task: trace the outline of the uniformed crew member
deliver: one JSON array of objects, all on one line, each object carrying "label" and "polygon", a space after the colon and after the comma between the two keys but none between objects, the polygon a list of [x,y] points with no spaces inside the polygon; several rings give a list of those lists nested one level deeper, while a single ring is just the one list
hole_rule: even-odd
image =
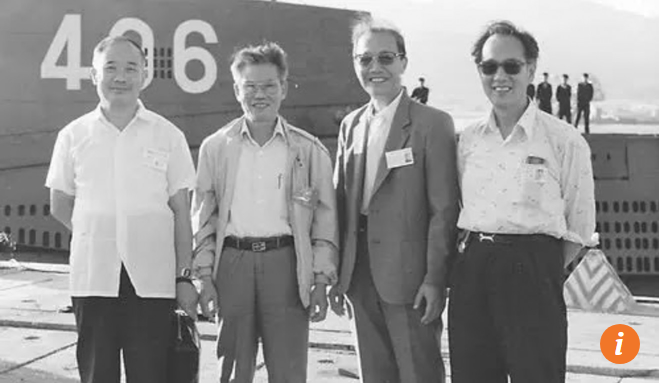
[{"label": "uniformed crew member", "polygon": [[543,81],[537,85],[537,89],[536,96],[540,110],[550,114],[552,113],[552,103],[553,89],[551,85],[548,80],[548,74],[546,71],[543,75]]},{"label": "uniformed crew member", "polygon": [[527,95],[532,101],[535,97],[535,91],[536,93],[535,87],[533,83],[529,83],[529,84],[527,87]]},{"label": "uniformed crew member", "polygon": [[412,93],[411,98],[423,104],[427,104],[429,93],[429,88],[428,88],[424,85],[426,80],[422,77],[420,77],[419,80],[419,86],[414,89]]},{"label": "uniformed crew member", "polygon": [[563,83],[558,86],[556,92],[556,98],[559,104],[558,118],[561,119],[565,116],[567,123],[571,123],[571,101],[572,89],[570,84],[568,83],[569,77],[567,74],[563,74]]},{"label": "uniformed crew member", "polygon": [[490,115],[463,131],[458,144],[458,163],[463,204],[457,227],[468,232],[460,247],[464,252],[457,258],[449,303],[449,326],[451,377],[453,383],[511,382],[565,382],[567,323],[563,291],[564,268],[584,246],[593,245],[592,237],[595,226],[594,184],[588,144],[574,128],[553,116],[539,111],[526,95],[526,87],[532,81],[537,63],[539,48],[533,36],[504,21],[490,24],[474,45],[472,53],[475,60],[484,92],[492,104]]},{"label": "uniformed crew member", "polygon": [[589,81],[589,77],[588,73],[583,73],[583,81],[578,84],[577,93],[577,114],[575,122],[575,127],[578,127],[580,118],[583,114],[584,120],[585,133],[588,134],[590,133],[589,129],[590,115],[590,104],[593,98],[594,94],[594,90],[593,86]]}]

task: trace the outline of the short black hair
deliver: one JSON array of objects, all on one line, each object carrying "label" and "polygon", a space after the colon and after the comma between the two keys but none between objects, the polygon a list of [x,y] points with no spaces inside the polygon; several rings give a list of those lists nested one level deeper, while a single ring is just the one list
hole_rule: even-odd
[{"label": "short black hair", "polygon": [[394,37],[399,54],[400,53],[404,56],[406,56],[406,49],[404,37],[398,28],[394,24],[387,20],[375,18],[367,14],[356,19],[352,28],[352,38],[353,50],[360,37],[368,33],[389,33]]},{"label": "short black hair", "polygon": [[569,77],[567,74],[563,74],[562,77],[566,79],[570,78]]},{"label": "short black hair", "polygon": [[100,41],[95,47],[93,51],[93,55],[92,62],[95,63],[98,56],[107,50],[112,46],[119,43],[127,43],[133,46],[140,54],[142,61],[143,66],[147,66],[147,60],[146,55],[140,44],[128,37],[123,35],[117,36],[107,36]]},{"label": "short black hair", "polygon": [[425,82],[425,81],[424,77],[420,77],[419,80],[421,82]]},{"label": "short black hair", "polygon": [[537,41],[530,33],[520,29],[511,22],[505,20],[495,21],[488,24],[483,32],[476,41],[473,46],[471,54],[477,64],[482,61],[482,50],[485,43],[492,35],[503,35],[515,37],[520,41],[524,48],[524,54],[527,61],[532,62],[536,61],[539,56],[539,49]]},{"label": "short black hair", "polygon": [[589,77],[589,74],[587,73],[583,73],[583,76],[587,78]]},{"label": "short black hair", "polygon": [[259,45],[251,45],[238,50],[230,57],[230,67],[234,80],[238,80],[241,70],[247,65],[272,64],[277,68],[279,78],[282,82],[287,80],[288,74],[287,54],[276,42],[266,42]]},{"label": "short black hair", "polygon": [[543,76],[548,76],[549,75],[548,72],[543,72]]}]

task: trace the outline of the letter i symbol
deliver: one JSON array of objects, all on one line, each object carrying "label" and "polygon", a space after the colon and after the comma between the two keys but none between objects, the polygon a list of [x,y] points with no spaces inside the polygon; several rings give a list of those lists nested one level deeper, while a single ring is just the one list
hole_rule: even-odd
[{"label": "letter i symbol", "polygon": [[[616,341],[617,345],[615,353],[615,355],[622,355],[621,349],[622,345],[623,339],[617,339]],[[618,336],[623,337],[624,335],[624,333],[619,331]]]},{"label": "letter i symbol", "polygon": [[[609,361],[615,364],[624,364],[633,360],[638,354],[640,350],[640,339],[637,332],[630,326],[622,324],[616,324],[607,328],[602,335],[600,339],[600,349],[604,357]],[[623,336],[625,345],[624,354],[622,349],[623,343]],[[614,342],[616,345],[614,348]]]}]

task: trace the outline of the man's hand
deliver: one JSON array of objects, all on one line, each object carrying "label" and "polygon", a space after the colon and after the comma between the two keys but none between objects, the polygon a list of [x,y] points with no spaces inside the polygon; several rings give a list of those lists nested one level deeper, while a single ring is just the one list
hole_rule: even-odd
[{"label": "man's hand", "polygon": [[446,289],[437,286],[423,283],[417,293],[414,302],[414,309],[418,309],[421,307],[421,303],[425,300],[425,311],[421,319],[422,324],[427,325],[438,318],[443,310],[445,302]]},{"label": "man's hand", "polygon": [[176,299],[179,307],[185,311],[187,315],[197,321],[197,305],[199,296],[195,287],[192,283],[182,282],[176,283]]},{"label": "man's hand", "polygon": [[583,257],[588,250],[588,249],[583,247],[579,244],[565,240],[563,241],[564,263],[564,267],[569,266],[573,261],[579,257]]},{"label": "man's hand", "polygon": [[312,289],[310,297],[310,306],[309,310],[311,322],[318,322],[323,321],[326,317],[328,306],[326,290],[326,284],[322,283],[316,283]]},{"label": "man's hand", "polygon": [[335,314],[339,316],[343,316],[346,312],[345,305],[345,299],[343,294],[339,292],[338,285],[335,285],[330,288],[329,295],[329,300],[330,306],[332,310]]},{"label": "man's hand", "polygon": [[217,291],[211,277],[207,276],[200,279],[201,283],[201,287],[199,303],[201,306],[201,310],[203,315],[208,318],[215,318],[216,315],[219,315],[218,296]]}]

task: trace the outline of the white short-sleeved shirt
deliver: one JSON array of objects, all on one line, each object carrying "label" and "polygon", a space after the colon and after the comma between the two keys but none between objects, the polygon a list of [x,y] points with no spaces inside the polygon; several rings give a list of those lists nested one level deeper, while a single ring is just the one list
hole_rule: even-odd
[{"label": "white short-sleeved shirt", "polygon": [[72,221],[73,234],[70,255],[70,284],[72,296],[91,296],[118,297],[120,270],[123,261],[138,296],[148,298],[175,298],[176,259],[174,241],[174,215],[167,202],[178,190],[193,188],[195,174],[192,158],[184,134],[168,120],[148,110],[141,103],[134,118],[122,132],[108,121],[99,107],[69,124],[58,133],[46,182],[47,187],[61,191],[75,197]]}]

